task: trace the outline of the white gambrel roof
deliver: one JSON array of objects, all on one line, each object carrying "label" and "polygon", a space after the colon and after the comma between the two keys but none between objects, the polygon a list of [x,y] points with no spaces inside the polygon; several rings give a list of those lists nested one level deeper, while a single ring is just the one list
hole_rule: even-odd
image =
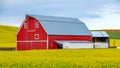
[{"label": "white gambrel roof", "polygon": [[76,35],[91,36],[92,35],[88,28],[87,28],[85,24],[76,18],[62,17],[49,16],[39,15],[26,15],[32,17],[38,20],[39,20],[39,21],[49,36],[50,35]]}]

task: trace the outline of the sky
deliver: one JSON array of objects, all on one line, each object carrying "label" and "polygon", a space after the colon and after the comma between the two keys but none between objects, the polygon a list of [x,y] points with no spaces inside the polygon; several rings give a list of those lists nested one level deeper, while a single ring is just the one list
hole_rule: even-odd
[{"label": "sky", "polygon": [[25,18],[26,13],[27,14],[44,15],[54,16],[65,17],[70,17],[77,18],[85,23],[89,29],[93,30],[100,29],[120,29],[120,0],[0,0],[0,25],[6,25],[15,26],[19,27]]}]

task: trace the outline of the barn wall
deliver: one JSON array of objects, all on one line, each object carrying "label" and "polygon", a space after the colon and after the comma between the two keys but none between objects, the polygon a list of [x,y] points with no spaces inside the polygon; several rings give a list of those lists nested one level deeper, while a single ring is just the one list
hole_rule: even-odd
[{"label": "barn wall", "polygon": [[94,44],[94,48],[108,48],[109,46],[109,37],[93,37],[92,39]]},{"label": "barn wall", "polygon": [[22,41],[24,42],[17,42],[17,50],[20,50],[18,51],[23,50],[35,50],[42,49],[46,49],[46,46],[47,42],[26,42]]},{"label": "barn wall", "polygon": [[72,43],[67,42],[63,43],[63,48],[67,49],[68,48],[73,48],[71,49],[78,48],[93,48],[93,43],[80,43],[82,42],[78,43]]},{"label": "barn wall", "polygon": [[[47,39],[47,35],[45,31],[39,22],[35,19],[30,17],[31,18],[29,18],[25,21],[23,23],[17,35],[17,41],[23,41],[21,42],[17,42],[17,50],[21,50],[19,49],[23,50],[22,49],[25,50],[32,49],[30,45],[31,42],[26,42],[27,41],[41,41],[45,40],[46,42]],[[35,34],[39,34],[39,39],[35,39]],[[37,46],[37,45],[38,43],[39,42],[35,42],[31,44],[35,46]],[[27,23],[27,28],[24,28],[24,23]],[[38,27],[37,29],[35,24],[37,23],[39,24],[39,29]],[[38,46],[38,47],[42,47],[40,46]],[[32,24],[30,24],[31,22]],[[24,40],[25,42],[23,42]],[[48,43],[44,43],[46,44]],[[44,48],[46,48],[45,46]],[[38,49],[37,47],[36,49]],[[42,43],[41,42],[41,44],[42,44]],[[32,46],[32,47],[33,47],[34,46]],[[21,47],[22,47],[23,48],[21,48]],[[33,24],[33,23],[34,23],[34,24]]]},{"label": "barn wall", "polygon": [[82,40],[83,42],[83,40],[92,42],[92,37],[90,36],[49,36],[49,42],[48,40],[49,44],[48,42],[49,48],[50,49],[56,49],[57,48],[57,44],[53,41],[58,40],[70,40],[70,41],[74,40],[78,41],[76,40]]}]

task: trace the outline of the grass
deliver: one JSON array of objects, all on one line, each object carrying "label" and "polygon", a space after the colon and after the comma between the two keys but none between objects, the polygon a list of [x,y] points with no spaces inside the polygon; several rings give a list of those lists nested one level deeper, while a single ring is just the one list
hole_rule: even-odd
[{"label": "grass", "polygon": [[117,30],[110,29],[112,30],[108,29],[110,30],[90,30],[93,31],[106,31],[109,35],[111,39],[120,39],[120,29],[115,29]]},{"label": "grass", "polygon": [[11,47],[16,47],[16,43],[0,43],[0,47],[8,48]]},{"label": "grass", "polygon": [[109,33],[111,39],[120,39],[120,33]]},{"label": "grass", "polygon": [[12,51],[9,52],[5,51],[6,52],[0,52],[0,67],[3,68],[119,68],[120,66],[120,49],[80,49],[82,50],[76,49],[78,50],[45,50],[35,51],[37,50],[29,51],[22,51],[18,52]]},{"label": "grass", "polygon": [[9,26],[0,25],[0,47],[16,47],[16,33],[18,29],[17,27]]},{"label": "grass", "polygon": [[17,27],[7,26],[0,25],[0,43],[15,43],[16,41],[16,33],[18,29]]}]

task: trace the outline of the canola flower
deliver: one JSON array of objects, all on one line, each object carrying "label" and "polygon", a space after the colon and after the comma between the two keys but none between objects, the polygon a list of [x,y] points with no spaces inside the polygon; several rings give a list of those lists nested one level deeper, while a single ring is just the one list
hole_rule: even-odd
[{"label": "canola flower", "polygon": [[1,51],[0,54],[0,68],[120,68],[120,49],[65,49],[61,50],[41,50],[25,51]]}]

